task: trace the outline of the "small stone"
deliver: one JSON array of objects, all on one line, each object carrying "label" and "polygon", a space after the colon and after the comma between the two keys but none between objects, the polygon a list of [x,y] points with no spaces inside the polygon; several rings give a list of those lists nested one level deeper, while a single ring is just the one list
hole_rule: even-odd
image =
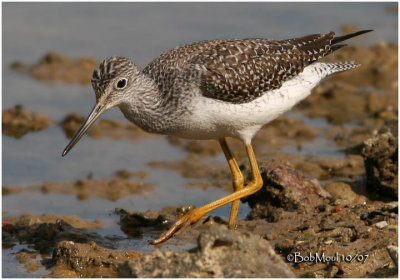
[{"label": "small stone", "polygon": [[376,222],[375,227],[377,227],[378,229],[382,229],[388,226],[388,223],[386,221],[382,221],[377,223]]},{"label": "small stone", "polygon": [[334,207],[334,208],[332,212],[333,213],[339,213],[342,209],[342,207],[341,206],[338,206]]},{"label": "small stone", "polygon": [[329,245],[333,243],[333,240],[328,240],[324,241],[324,244]]},{"label": "small stone", "polygon": [[396,246],[391,245],[387,247],[387,250],[391,258],[396,266],[397,268],[398,266],[398,247]]}]

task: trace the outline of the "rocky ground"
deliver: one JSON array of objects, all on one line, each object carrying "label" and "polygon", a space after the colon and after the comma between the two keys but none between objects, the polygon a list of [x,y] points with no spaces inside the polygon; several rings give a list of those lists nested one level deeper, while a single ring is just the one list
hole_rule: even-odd
[{"label": "rocky ground", "polygon": [[[115,249],[112,240],[96,233],[95,229],[103,227],[101,221],[86,221],[77,216],[23,214],[17,217],[7,216],[7,221],[3,221],[3,250],[19,244],[29,244],[29,250],[18,251],[16,258],[30,273],[45,267],[49,277],[391,277],[397,277],[398,217],[398,121],[397,44],[380,43],[373,46],[347,47],[327,57],[330,61],[355,60],[361,64],[360,68],[341,74],[321,84],[310,97],[299,104],[291,113],[280,117],[261,130],[255,139],[254,144],[264,181],[263,189],[250,197],[243,199],[252,209],[245,220],[240,220],[236,231],[227,231],[227,221],[217,216],[204,217],[199,223],[168,241],[168,245],[183,245],[192,249],[181,251],[163,250],[162,244],[149,253]],[[3,196],[28,191],[52,192],[71,194],[82,200],[95,196],[114,201],[135,193],[151,193],[153,188],[146,180],[147,172],[122,170],[109,178],[93,179],[91,175],[72,182],[49,182],[25,187],[17,186],[2,186]],[[169,137],[170,144],[187,151],[187,157],[179,161],[150,162],[149,166],[154,169],[174,170],[189,180],[189,186],[206,188],[216,186],[231,191],[230,173],[226,165],[214,159],[221,151],[216,141],[192,141]],[[30,74],[33,78],[53,82],[88,83],[95,60],[85,58],[74,60],[55,54],[48,54],[36,65],[26,65],[18,61],[11,66],[14,70]],[[174,205],[160,211],[150,210],[144,213],[116,209],[115,215],[119,215],[121,230],[129,237],[141,236],[145,232],[154,232],[155,237],[177,219],[192,209],[191,205]],[[44,129],[55,122],[17,106],[3,112],[3,134],[15,137]],[[146,134],[133,125],[111,120],[102,120],[89,132],[89,136],[119,138],[158,137]],[[71,113],[59,125],[70,138],[83,121],[83,117]],[[343,158],[302,154],[302,149],[319,148],[327,144],[343,154]],[[242,145],[236,141],[229,141],[245,175],[250,171]]]}]

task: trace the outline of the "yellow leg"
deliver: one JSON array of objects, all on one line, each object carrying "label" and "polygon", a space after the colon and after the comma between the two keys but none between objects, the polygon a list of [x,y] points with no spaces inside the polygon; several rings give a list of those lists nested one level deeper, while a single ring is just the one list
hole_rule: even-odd
[{"label": "yellow leg", "polygon": [[234,201],[239,200],[244,197],[248,196],[256,192],[261,189],[263,182],[254,153],[252,146],[249,143],[246,148],[250,163],[252,175],[252,181],[244,188],[222,198],[198,208],[194,209],[189,212],[183,217],[174,223],[172,227],[168,231],[163,234],[156,240],[151,243],[155,245],[163,242],[167,240],[172,237],[175,233],[179,233],[186,229],[189,226],[196,223],[206,214],[211,211],[226,204]]},{"label": "yellow leg", "polygon": [[[239,167],[228,146],[225,138],[223,138],[219,140],[221,147],[224,153],[230,167],[233,178],[233,184],[234,192],[241,190],[244,186],[244,178],[242,173]],[[236,220],[240,203],[240,199],[238,199],[232,202],[232,203],[229,221],[229,228],[231,229],[235,229],[236,225]]]}]

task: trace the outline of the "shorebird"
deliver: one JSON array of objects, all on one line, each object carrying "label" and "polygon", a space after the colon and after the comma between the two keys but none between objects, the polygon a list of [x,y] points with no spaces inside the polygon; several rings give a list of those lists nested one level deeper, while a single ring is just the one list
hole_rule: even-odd
[{"label": "shorebird", "polygon": [[[285,40],[253,39],[226,39],[203,41],[177,47],[162,54],[141,70],[129,59],[117,56],[104,59],[94,73],[91,81],[96,97],[96,104],[84,123],[62,153],[64,157],[101,114],[113,107],[119,107],[125,117],[147,132],[170,135],[191,139],[217,139],[227,160],[232,174],[234,192],[213,202],[192,210],[174,223],[170,229],[152,243],[160,244],[198,221],[207,213],[225,204],[232,203],[228,228],[235,229],[240,199],[256,192],[262,187],[263,183],[251,142],[258,130],[308,96],[313,88],[322,80],[333,74],[359,67],[355,62],[343,62],[333,63],[317,62],[321,58],[346,45],[338,43],[373,30],[365,30],[335,38],[335,32],[316,34]],[[227,137],[237,138],[244,143],[250,163],[252,180],[244,186],[244,177],[226,142]]]}]

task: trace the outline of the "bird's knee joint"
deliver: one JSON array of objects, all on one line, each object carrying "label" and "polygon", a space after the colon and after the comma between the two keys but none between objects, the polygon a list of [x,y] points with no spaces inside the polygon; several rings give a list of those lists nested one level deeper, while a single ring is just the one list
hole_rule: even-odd
[{"label": "bird's knee joint", "polygon": [[263,179],[261,177],[257,180],[256,181],[256,186],[257,190],[261,189],[263,185]]},{"label": "bird's knee joint", "polygon": [[234,180],[233,183],[236,188],[240,188],[243,187],[244,183],[244,178],[238,178]]},{"label": "bird's knee joint", "polygon": [[238,190],[244,187],[244,177],[242,176],[238,176],[233,179],[233,185],[235,190]]}]

